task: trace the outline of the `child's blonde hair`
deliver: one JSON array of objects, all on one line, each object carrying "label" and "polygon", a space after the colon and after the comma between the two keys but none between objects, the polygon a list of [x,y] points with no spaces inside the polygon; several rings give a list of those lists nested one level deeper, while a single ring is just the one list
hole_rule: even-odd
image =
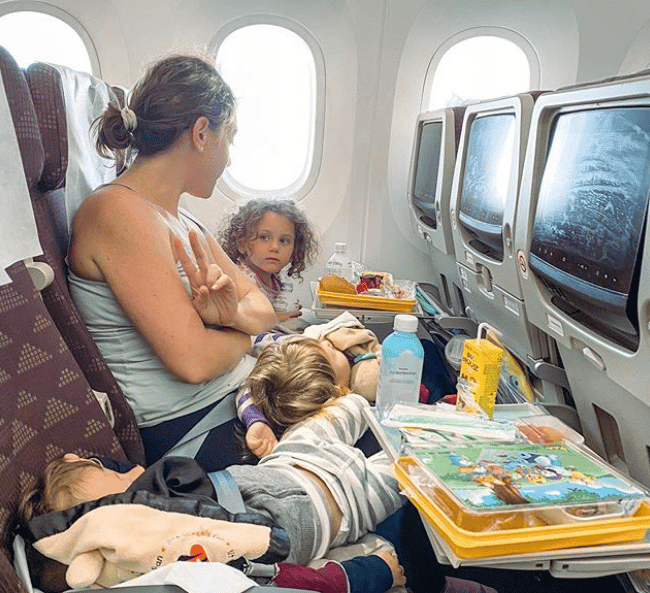
[{"label": "child's blonde hair", "polygon": [[238,211],[225,220],[224,226],[219,235],[220,244],[229,257],[236,262],[242,258],[239,248],[242,242],[250,241],[256,238],[261,220],[267,213],[272,212],[284,217],[294,224],[294,247],[287,273],[290,277],[300,279],[307,266],[315,262],[318,252],[318,242],[307,217],[296,205],[291,199],[258,198],[250,200],[240,207]]},{"label": "child's blonde hair", "polygon": [[34,488],[24,494],[20,502],[18,510],[21,519],[26,522],[35,517],[51,512],[62,510],[80,503],[85,500],[82,479],[83,471],[89,468],[97,468],[102,466],[97,459],[80,459],[74,462],[70,462],[60,458],[48,463],[42,477]]},{"label": "child's blonde hair", "polygon": [[260,354],[255,365],[246,382],[251,394],[251,399],[265,417],[277,438],[293,425],[315,414],[334,399],[343,395],[343,391],[336,384],[336,375],[319,341],[301,335],[268,345]]}]

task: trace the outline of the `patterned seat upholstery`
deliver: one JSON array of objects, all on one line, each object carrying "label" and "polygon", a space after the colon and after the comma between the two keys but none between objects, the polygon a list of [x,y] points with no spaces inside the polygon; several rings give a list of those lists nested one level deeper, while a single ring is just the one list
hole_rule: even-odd
[{"label": "patterned seat upholstery", "polygon": [[84,376],[35,289],[24,264],[20,261],[7,270],[13,282],[0,288],[0,461],[0,545],[0,591],[18,591],[12,569],[3,566],[8,558],[17,505],[23,493],[34,485],[49,461],[71,450],[82,456],[106,455],[124,459],[124,453]]},{"label": "patterned seat upholstery", "polygon": [[108,394],[115,417],[114,430],[129,459],[137,463],[144,463],[144,451],[133,413],[88,331],[71,298],[67,283],[67,271],[65,261],[68,238],[65,202],[65,180],[68,161],[68,143],[66,129],[66,115],[60,73],[50,64],[37,63],[31,65],[25,72],[37,117],[44,149],[44,166],[36,191],[30,192],[40,239],[44,254],[41,259],[49,264],[55,271],[55,281],[42,292],[43,300],[70,349],[93,389]]},{"label": "patterned seat upholstery", "polygon": [[[33,486],[49,461],[70,450],[83,456],[106,455],[126,459],[123,446],[108,422],[85,376],[45,305],[41,294],[37,293],[24,263],[18,262],[6,269],[12,283],[0,287],[0,485],[0,593],[24,591],[11,565],[11,547],[18,503],[23,493]],[[36,210],[42,202],[38,184],[43,172],[45,157],[36,116],[25,77],[13,59],[4,49],[0,47],[0,69],[17,137],[28,187]],[[39,233],[44,249],[49,235],[42,229],[43,215],[41,211]]]}]

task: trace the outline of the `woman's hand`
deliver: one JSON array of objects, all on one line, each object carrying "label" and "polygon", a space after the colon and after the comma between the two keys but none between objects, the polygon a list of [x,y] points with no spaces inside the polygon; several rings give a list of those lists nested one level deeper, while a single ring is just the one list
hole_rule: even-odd
[{"label": "woman's hand", "polygon": [[195,231],[190,231],[188,236],[196,261],[196,266],[187,253],[181,240],[172,234],[171,238],[172,250],[176,261],[180,263],[188,278],[192,294],[192,302],[197,312],[205,324],[231,327],[236,320],[239,302],[235,285],[230,277],[222,272],[221,268],[216,264],[210,263]]},{"label": "woman's hand", "polygon": [[246,445],[252,453],[260,459],[273,452],[274,449],[278,442],[274,434],[269,426],[263,422],[258,421],[252,424],[247,431],[245,437]]}]

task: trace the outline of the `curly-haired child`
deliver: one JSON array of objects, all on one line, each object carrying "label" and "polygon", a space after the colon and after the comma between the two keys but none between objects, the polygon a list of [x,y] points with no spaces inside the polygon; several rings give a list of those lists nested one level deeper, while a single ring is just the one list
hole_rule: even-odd
[{"label": "curly-haired child", "polygon": [[238,211],[228,218],[219,236],[222,247],[232,260],[258,285],[271,301],[281,323],[301,314],[299,309],[289,310],[293,306],[284,296],[280,271],[287,267],[286,274],[291,278],[302,280],[302,272],[315,261],[318,251],[318,244],[315,233],[305,214],[289,199],[256,198],[249,201],[240,207]]}]

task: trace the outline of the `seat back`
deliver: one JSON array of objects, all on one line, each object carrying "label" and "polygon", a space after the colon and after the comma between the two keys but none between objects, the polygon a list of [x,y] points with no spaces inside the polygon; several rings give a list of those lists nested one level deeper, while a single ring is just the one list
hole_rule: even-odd
[{"label": "seat back", "polygon": [[[44,167],[35,191],[30,192],[40,239],[44,254],[41,259],[49,264],[55,271],[55,281],[42,292],[44,302],[67,344],[93,389],[108,395],[115,418],[114,430],[129,459],[137,463],[144,463],[144,451],[133,413],[88,331],[70,295],[67,283],[67,267],[65,261],[69,234],[66,201],[66,173],[70,165],[66,108],[61,74],[58,68],[48,64],[36,63],[28,67],[25,73],[32,99],[44,148]],[[73,110],[83,109],[85,105],[67,107]]]}]

